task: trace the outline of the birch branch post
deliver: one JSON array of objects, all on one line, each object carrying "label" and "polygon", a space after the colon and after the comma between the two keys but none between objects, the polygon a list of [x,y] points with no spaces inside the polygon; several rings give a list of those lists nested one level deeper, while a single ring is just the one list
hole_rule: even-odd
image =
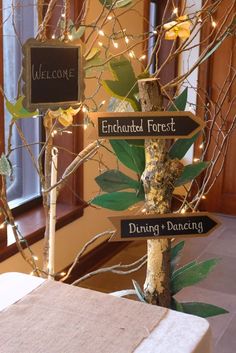
[{"label": "birch branch post", "polygon": [[[182,163],[178,159],[171,160],[168,156],[166,139],[145,139],[145,155],[146,163],[142,178],[145,194],[145,206],[146,214],[165,214],[171,212],[171,202],[175,181],[180,175],[183,169]],[[147,269],[146,278],[144,286],[144,291],[146,299],[149,303],[165,307],[170,307],[171,298],[170,289],[170,256],[171,244],[169,239],[153,239],[147,241]],[[143,111],[158,111],[163,110],[163,99],[159,83],[156,78],[138,80],[141,107]]]}]

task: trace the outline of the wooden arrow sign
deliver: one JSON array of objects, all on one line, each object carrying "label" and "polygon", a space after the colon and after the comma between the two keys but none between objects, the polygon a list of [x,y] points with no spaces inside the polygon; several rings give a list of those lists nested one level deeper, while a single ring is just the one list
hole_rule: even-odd
[{"label": "wooden arrow sign", "polygon": [[161,238],[190,238],[207,236],[217,228],[220,226],[220,222],[214,217],[210,213],[199,212],[197,213],[174,214],[158,215],[136,216],[128,216],[124,218],[120,217],[109,217],[109,219],[115,227],[117,231],[110,241],[126,241],[150,239]]},{"label": "wooden arrow sign", "polygon": [[190,112],[143,112],[121,113],[108,113],[99,112],[95,113],[89,113],[90,118],[96,127],[97,133],[97,137],[101,138],[118,139],[124,138],[125,139],[150,138],[166,139],[181,138],[189,138],[196,134],[198,131],[202,130],[205,124],[201,119],[195,116]]}]

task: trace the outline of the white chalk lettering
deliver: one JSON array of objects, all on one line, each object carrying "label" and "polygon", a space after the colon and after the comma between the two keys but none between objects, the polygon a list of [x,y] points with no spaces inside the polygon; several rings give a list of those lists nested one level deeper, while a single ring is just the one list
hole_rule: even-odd
[{"label": "white chalk lettering", "polygon": [[152,119],[148,119],[147,124],[147,128],[149,133],[157,133],[170,132],[174,132],[176,131],[174,118],[169,119],[171,120],[170,122],[162,123],[157,123]]},{"label": "white chalk lettering", "polygon": [[102,133],[106,134],[110,134],[125,133],[130,134],[139,132],[143,132],[143,120],[142,118],[139,124],[138,124],[133,120],[132,119],[131,124],[125,124],[118,120],[115,120],[112,124],[107,122],[109,121],[107,120],[102,120],[101,129],[102,129]]},{"label": "white chalk lettering", "polygon": [[196,231],[200,234],[204,233],[203,224],[202,222],[193,222],[189,220],[189,221],[182,223],[174,223],[171,221],[167,221],[167,227],[168,231],[174,230],[175,231],[185,231],[187,230],[192,231]]},{"label": "white chalk lettering", "polygon": [[46,68],[42,65],[44,64],[40,64],[38,68],[35,68],[35,66],[33,63],[32,68],[32,77],[33,81],[40,80],[55,80],[60,79],[69,80],[75,77],[75,69],[73,68],[60,69],[52,70],[46,70]]},{"label": "white chalk lettering", "polygon": [[130,222],[129,225],[129,234],[133,234],[134,233],[139,234],[143,234],[145,237],[145,234],[148,234],[150,236],[158,236],[159,234],[159,225],[157,224],[153,225],[149,225],[147,222],[145,225],[141,225],[134,223]]}]

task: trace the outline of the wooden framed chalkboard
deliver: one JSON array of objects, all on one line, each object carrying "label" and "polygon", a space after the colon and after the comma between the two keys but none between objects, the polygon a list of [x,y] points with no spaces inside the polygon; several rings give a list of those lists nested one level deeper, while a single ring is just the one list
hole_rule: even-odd
[{"label": "wooden framed chalkboard", "polygon": [[31,111],[38,109],[42,111],[49,109],[55,110],[60,108],[66,109],[70,107],[76,107],[78,103],[82,100],[84,85],[82,65],[82,49],[80,45],[75,45],[68,43],[63,43],[57,40],[50,40],[45,42],[41,42],[34,39],[30,39],[23,45],[23,78],[24,82],[23,91],[25,98],[23,102],[24,107]]},{"label": "wooden framed chalkboard", "polygon": [[195,212],[197,213],[173,214],[152,215],[134,216],[119,216],[109,217],[110,222],[115,226],[116,232],[109,241],[126,241],[165,238],[179,238],[177,237],[185,238],[204,237],[210,234],[221,225],[217,218],[212,214],[205,212]]},{"label": "wooden framed chalkboard", "polygon": [[96,128],[96,136],[92,137],[119,139],[126,138],[124,139],[151,138],[165,139],[182,138],[189,138],[191,137],[204,128],[205,124],[201,119],[190,112],[184,111],[185,112],[177,111],[171,112],[167,111],[155,112],[124,112],[123,113],[117,112],[90,112],[89,116]]}]

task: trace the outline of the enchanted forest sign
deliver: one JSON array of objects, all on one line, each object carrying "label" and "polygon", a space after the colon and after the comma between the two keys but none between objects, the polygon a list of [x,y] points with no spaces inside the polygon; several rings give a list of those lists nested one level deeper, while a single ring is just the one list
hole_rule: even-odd
[{"label": "enchanted forest sign", "polygon": [[199,131],[202,130],[205,124],[202,120],[195,116],[190,112],[169,112],[144,112],[122,113],[90,113],[89,116],[97,127],[98,137],[103,138],[110,138],[114,139],[119,138],[131,139],[142,138],[161,138],[165,139],[182,138],[190,138]]},{"label": "enchanted forest sign", "polygon": [[56,40],[52,40],[45,42],[41,42],[34,39],[30,39],[23,45],[23,75],[24,85],[23,90],[25,97],[23,103],[26,109],[31,110],[39,109],[43,111],[49,109],[57,109],[60,107],[65,109],[71,106],[75,106],[81,99],[83,86],[82,65],[82,55],[81,46],[64,43]]},{"label": "enchanted forest sign", "polygon": [[174,214],[144,216],[140,216],[110,217],[109,218],[117,230],[116,234],[111,239],[111,241],[125,241],[161,238],[171,238],[200,237],[208,235],[220,225],[217,219],[209,213],[200,212],[196,213]]}]

